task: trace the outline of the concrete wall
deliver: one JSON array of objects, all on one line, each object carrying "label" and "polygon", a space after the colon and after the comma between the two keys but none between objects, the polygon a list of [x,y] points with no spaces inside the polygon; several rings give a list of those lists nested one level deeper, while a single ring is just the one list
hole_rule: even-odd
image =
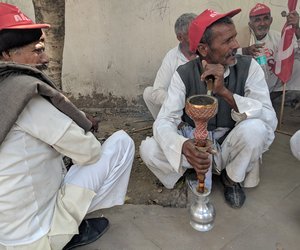
[{"label": "concrete wall", "polygon": [[[173,26],[178,16],[185,12],[193,12],[198,14],[208,7],[221,12],[225,12],[241,6],[242,12],[234,18],[237,30],[239,34],[238,38],[242,46],[246,44],[248,16],[249,11],[258,1],[237,0],[233,1],[225,0],[114,0],[66,0],[66,30],[63,69],[63,90],[69,93],[76,98],[88,96],[108,97],[120,98],[129,103],[140,100],[144,88],[153,83],[157,71],[166,52],[177,44]],[[274,19],[272,28],[280,31],[285,20],[280,16],[280,12],[287,9],[287,0],[271,0],[262,2],[271,7]],[[12,1],[6,1],[16,4],[29,15],[33,15],[31,1],[27,0]],[[101,105],[101,101],[94,105]]]}]

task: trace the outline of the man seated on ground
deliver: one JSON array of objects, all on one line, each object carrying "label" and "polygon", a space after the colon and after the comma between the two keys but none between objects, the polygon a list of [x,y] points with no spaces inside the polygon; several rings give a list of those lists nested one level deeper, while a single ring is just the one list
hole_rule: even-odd
[{"label": "man seated on ground", "polygon": [[[264,52],[267,58],[267,80],[266,78],[271,95],[271,99],[275,98],[281,95],[282,91],[282,84],[279,78],[274,74],[275,68],[275,59],[277,56],[279,46],[281,38],[281,33],[270,29],[273,19],[271,15],[271,11],[269,7],[258,2],[250,11],[249,16],[250,42],[250,46],[242,48],[242,54],[249,55],[256,57],[260,52]],[[300,41],[299,14],[295,11],[293,11],[287,15],[287,24],[296,28],[294,43],[295,58],[292,75],[291,79],[286,84],[286,90],[288,91],[286,95],[286,100],[295,106],[300,99],[300,48],[299,50]]]},{"label": "man seated on ground", "polygon": [[144,91],[143,96],[146,105],[155,120],[167,93],[167,90],[170,83],[172,77],[178,66],[184,64],[190,60],[195,58],[197,56],[189,50],[188,32],[188,28],[190,23],[196,16],[196,14],[190,13],[185,13],[178,18],[175,23],[175,33],[177,38],[179,42],[179,45],[169,51],[164,58],[162,64],[159,69],[156,76],[153,86],[146,87]]},{"label": "man seated on ground", "polygon": [[[116,132],[101,145],[95,137],[89,130],[97,128],[97,123],[92,124],[90,120],[80,111],[61,93],[56,89],[54,83],[43,73],[39,69],[46,68],[49,60],[45,52],[45,45],[42,36],[42,28],[49,28],[49,24],[35,24],[15,6],[0,2],[0,92],[1,96],[0,165],[0,249],[19,249],[26,250],[69,249],[95,241],[107,230],[109,223],[106,218],[83,219],[86,214],[96,210],[123,204],[134,156],[134,144],[131,138],[123,131]],[[73,160],[74,164],[66,173],[62,158],[65,154]]]},{"label": "man seated on ground", "polygon": [[296,159],[300,160],[300,130],[299,130],[291,137],[290,142],[290,146],[292,153]]},{"label": "man seated on ground", "polygon": [[[233,208],[241,208],[246,198],[242,185],[246,187],[255,187],[259,182],[259,168],[260,158],[274,140],[274,133],[277,123],[276,115],[271,103],[268,90],[263,71],[257,62],[249,56],[236,55],[239,45],[236,39],[237,32],[231,17],[239,13],[241,9],[237,9],[222,15],[212,10],[206,10],[194,19],[190,25],[189,32],[190,50],[197,53],[199,57],[179,67],[173,76],[166,99],[156,120],[153,127],[153,137],[142,141],[140,148],[140,154],[144,162],[163,184],[167,188],[171,189],[188,168],[193,168],[197,174],[206,174],[213,161],[216,171],[221,171],[221,180],[224,186],[224,194],[226,202]],[[218,114],[209,121],[208,128],[210,137],[215,143],[214,148],[220,150],[212,158],[208,152],[200,152],[195,147],[192,135],[194,124],[185,111],[185,104],[188,97],[197,94],[207,94],[207,89],[204,80],[211,74],[214,78],[213,94],[218,100]]]}]

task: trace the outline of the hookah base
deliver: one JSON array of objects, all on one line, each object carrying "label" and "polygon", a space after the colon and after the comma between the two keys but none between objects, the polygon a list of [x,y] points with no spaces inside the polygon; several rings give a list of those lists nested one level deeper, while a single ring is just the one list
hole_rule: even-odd
[{"label": "hookah base", "polygon": [[192,221],[190,221],[190,225],[196,230],[201,232],[205,232],[209,231],[214,227],[214,223],[203,224]]}]

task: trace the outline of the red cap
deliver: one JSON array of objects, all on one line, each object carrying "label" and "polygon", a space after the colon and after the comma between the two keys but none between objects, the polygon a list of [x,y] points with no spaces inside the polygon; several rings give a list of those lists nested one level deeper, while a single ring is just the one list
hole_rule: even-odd
[{"label": "red cap", "polygon": [[250,11],[249,16],[250,17],[266,14],[270,14],[271,12],[270,8],[267,6],[261,3],[257,3]]},{"label": "red cap", "polygon": [[23,13],[22,13],[18,7],[5,3],[0,3],[0,30],[7,29],[33,29],[44,28],[48,28],[51,26],[47,24],[36,24],[29,18]]},{"label": "red cap", "polygon": [[207,27],[208,27],[215,22],[220,19],[227,16],[232,17],[239,13],[242,10],[239,8],[224,14],[222,14],[210,9],[207,9],[195,18],[191,23],[189,27],[189,37],[190,51],[195,52],[197,49],[199,43]]}]

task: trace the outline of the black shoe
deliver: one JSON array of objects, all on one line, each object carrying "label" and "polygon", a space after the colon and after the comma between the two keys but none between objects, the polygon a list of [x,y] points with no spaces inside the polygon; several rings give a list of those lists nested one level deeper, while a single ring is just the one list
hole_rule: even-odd
[{"label": "black shoe", "polygon": [[220,178],[221,178],[221,181],[224,187],[224,196],[227,203],[233,208],[241,208],[245,201],[246,197],[242,187],[239,183],[233,182],[232,179],[231,181],[227,175],[226,170],[222,170]]},{"label": "black shoe", "polygon": [[81,246],[86,245],[95,241],[99,238],[106,232],[109,227],[109,221],[104,216],[100,218],[84,219],[81,223],[79,227],[79,234],[74,235],[72,238],[63,249],[64,250],[68,250],[77,247]]}]

